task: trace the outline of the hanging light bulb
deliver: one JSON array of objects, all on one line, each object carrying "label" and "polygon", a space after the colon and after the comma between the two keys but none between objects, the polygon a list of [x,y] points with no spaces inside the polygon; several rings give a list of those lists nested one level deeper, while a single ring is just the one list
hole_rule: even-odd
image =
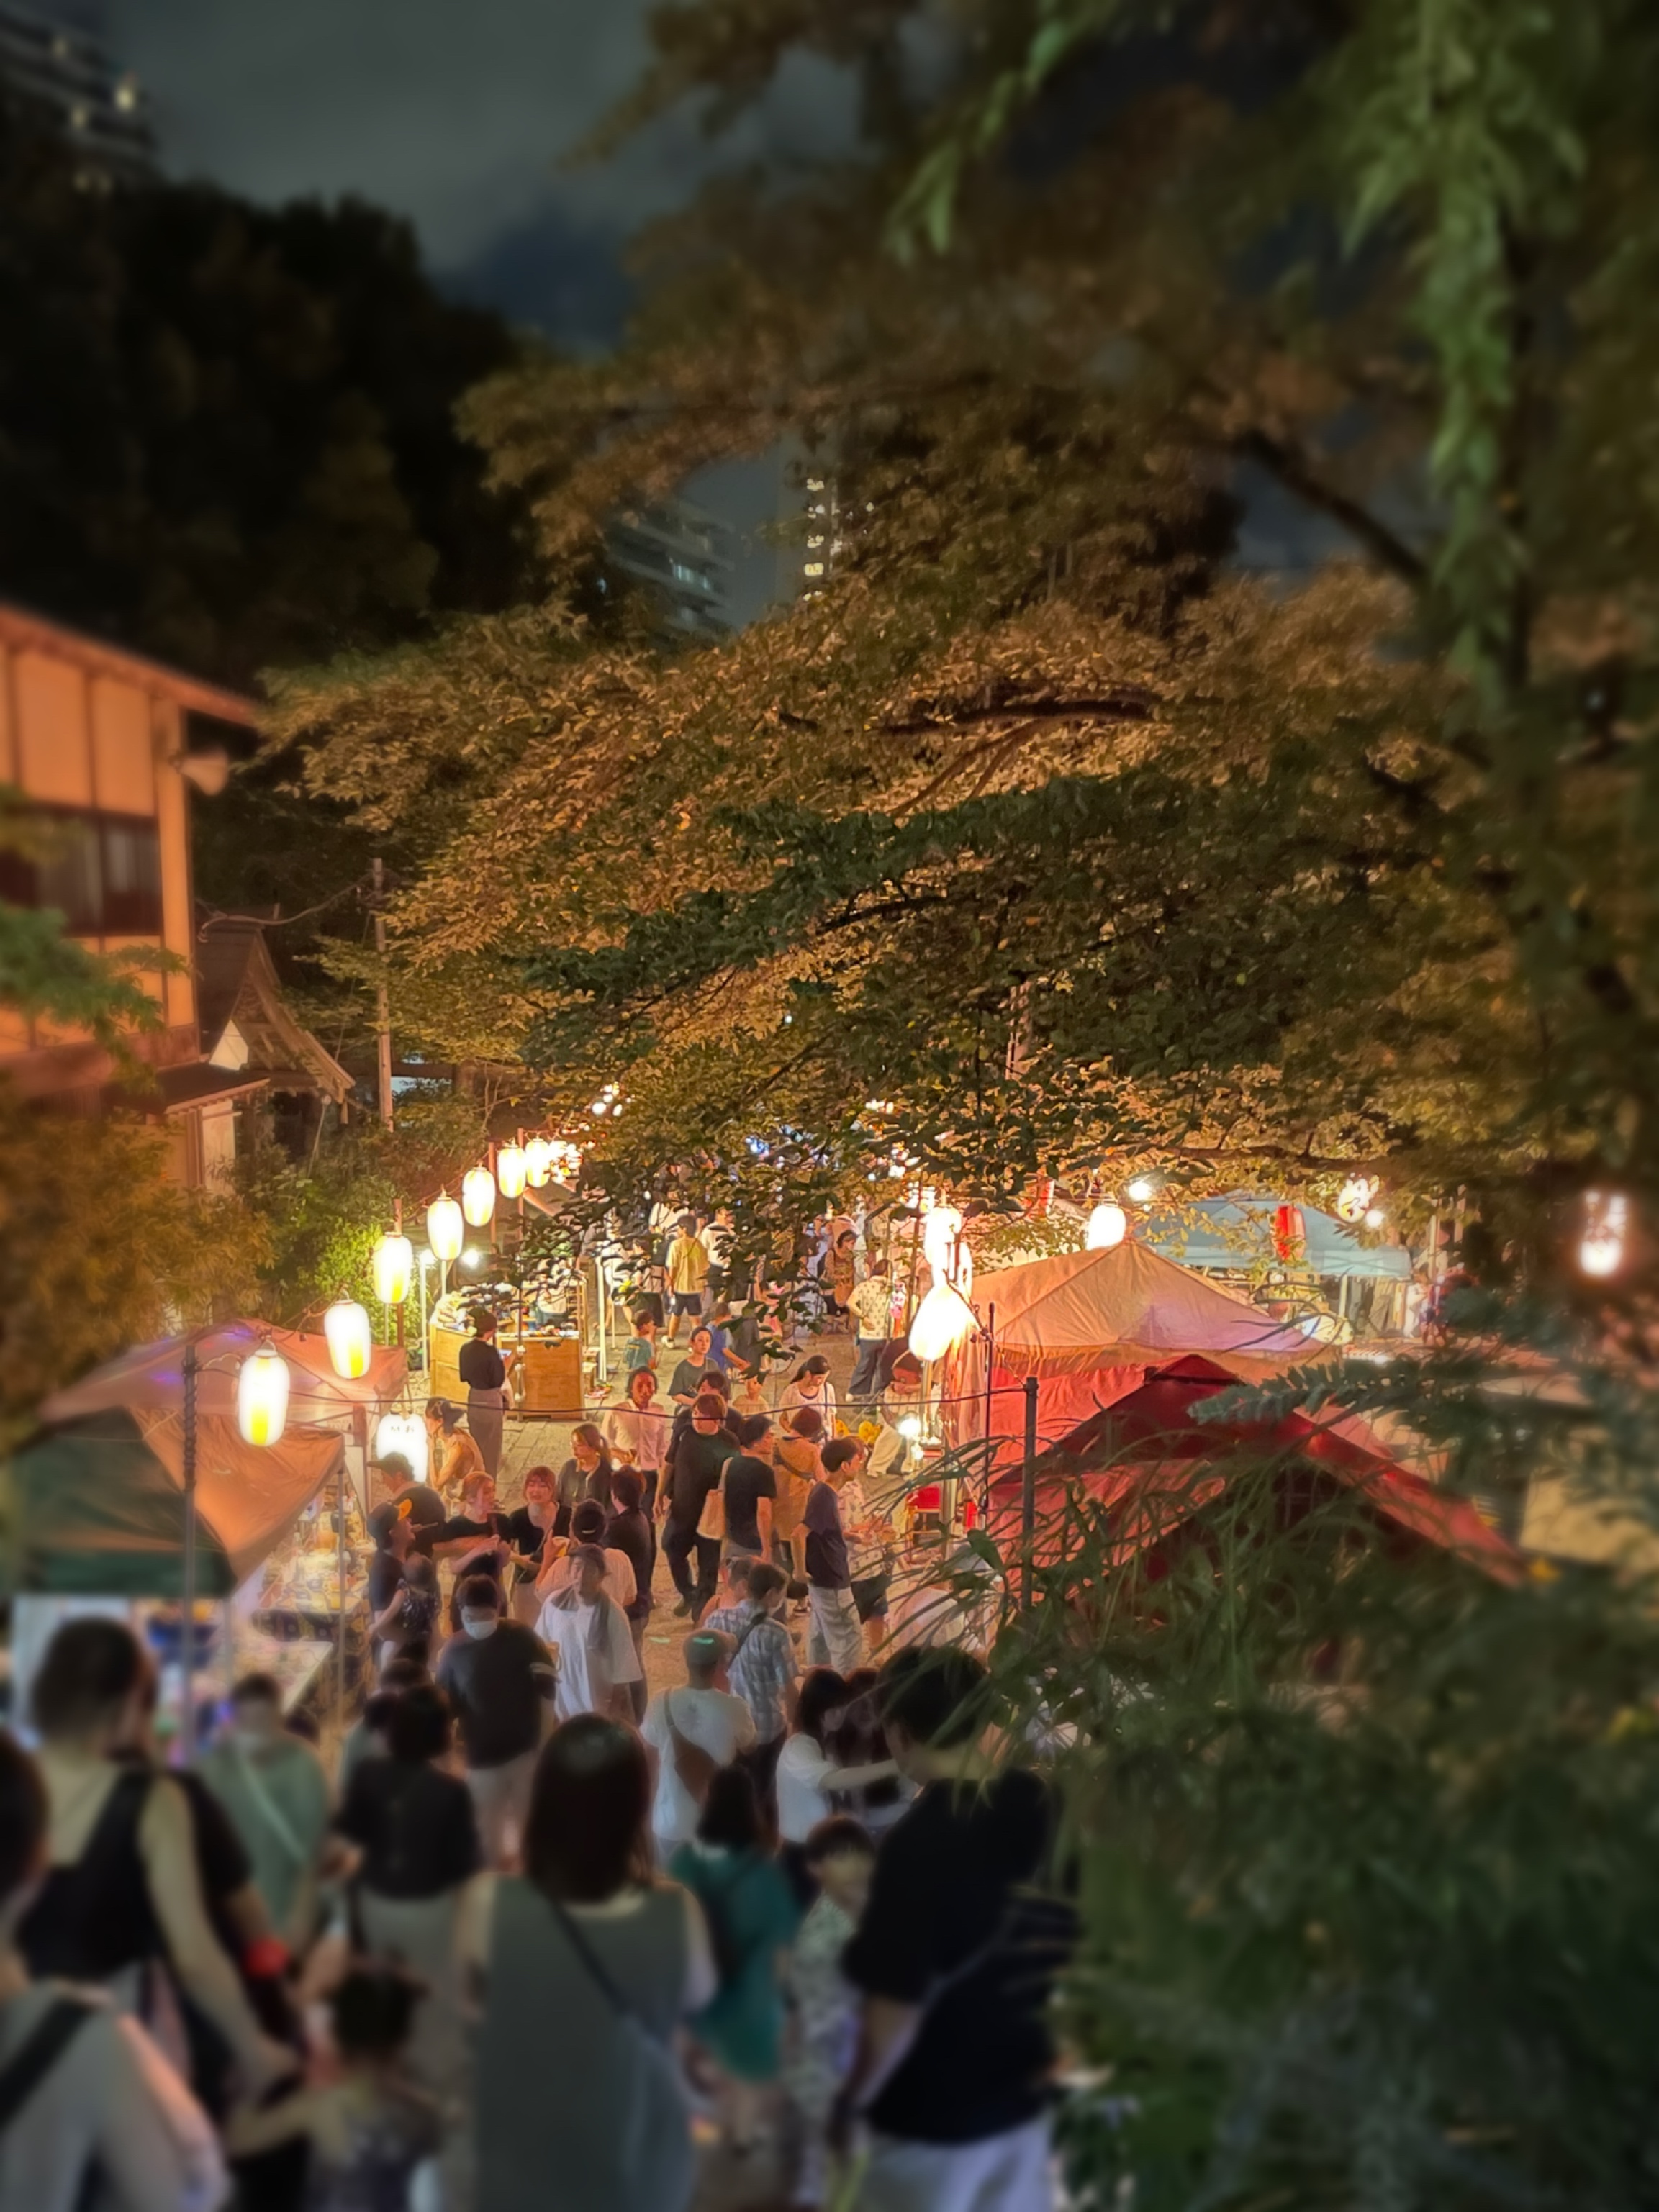
[{"label": "hanging light bulb", "polygon": [[372,1358],[373,1339],[369,1317],[364,1306],[355,1301],[338,1300],[330,1306],[324,1317],[324,1328],[334,1370],[343,1380],[358,1380],[368,1373]]},{"label": "hanging light bulb", "polygon": [[462,1208],[446,1191],[428,1206],[427,1212],[428,1237],[433,1254],[440,1262],[447,1264],[459,1257],[464,1242],[465,1228]]},{"label": "hanging light bulb", "polygon": [[496,1193],[495,1178],[487,1168],[480,1166],[468,1170],[463,1178],[461,1187],[461,1209],[466,1224],[479,1228],[488,1225],[494,1215]]},{"label": "hanging light bulb", "polygon": [[1149,1203],[1157,1194],[1157,1185],[1151,1176],[1143,1176],[1136,1178],[1127,1186],[1127,1194],[1133,1202],[1142,1205]]},{"label": "hanging light bulb", "polygon": [[237,1414],[239,1431],[246,1443],[269,1447],[279,1442],[284,1431],[290,1382],[288,1364],[267,1336],[241,1364],[237,1381]]},{"label": "hanging light bulb", "polygon": [[541,1188],[551,1179],[554,1165],[554,1148],[547,1139],[538,1136],[532,1139],[525,1148],[526,1176],[528,1183],[532,1188]]},{"label": "hanging light bulb", "polygon": [[1630,1205],[1624,1194],[1589,1191],[1584,1194],[1584,1228],[1578,1249],[1578,1263],[1584,1274],[1598,1279],[1607,1279],[1616,1273],[1624,1261]]},{"label": "hanging light bulb", "polygon": [[413,1283],[415,1260],[412,1243],[408,1237],[396,1231],[382,1235],[374,1249],[371,1265],[375,1296],[385,1305],[401,1305],[408,1299]]},{"label": "hanging light bulb", "polygon": [[1123,1209],[1115,1203],[1108,1201],[1097,1205],[1089,1216],[1085,1229],[1085,1249],[1109,1249],[1121,1243],[1127,1233],[1127,1219]]},{"label": "hanging light bulb", "polygon": [[390,1411],[380,1417],[374,1432],[374,1457],[380,1461],[395,1451],[408,1459],[416,1480],[426,1483],[429,1478],[429,1439],[424,1422],[418,1415]]},{"label": "hanging light bulb", "polygon": [[944,1281],[937,1282],[922,1300],[911,1323],[908,1341],[910,1351],[924,1362],[936,1361],[967,1336],[975,1324],[972,1310],[957,1290]]},{"label": "hanging light bulb", "polygon": [[495,1179],[501,1195],[510,1201],[521,1196],[528,1177],[527,1152],[514,1143],[500,1148],[496,1155]]}]

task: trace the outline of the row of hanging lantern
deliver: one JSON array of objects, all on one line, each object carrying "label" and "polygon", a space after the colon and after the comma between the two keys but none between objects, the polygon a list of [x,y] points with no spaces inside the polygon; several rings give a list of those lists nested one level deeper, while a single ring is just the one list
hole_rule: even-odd
[{"label": "row of hanging lantern", "polygon": [[[241,1362],[237,1372],[236,1409],[238,1430],[244,1441],[261,1448],[276,1445],[285,1432],[291,1389],[290,1367],[267,1334]],[[368,1373],[374,1346],[369,1315],[357,1301],[340,1299],[330,1306],[324,1316],[324,1333],[332,1368],[340,1379],[356,1382]]]}]

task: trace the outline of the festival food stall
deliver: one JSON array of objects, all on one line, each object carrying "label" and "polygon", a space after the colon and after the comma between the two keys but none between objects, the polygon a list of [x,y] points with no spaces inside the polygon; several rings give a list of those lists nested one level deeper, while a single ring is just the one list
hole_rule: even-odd
[{"label": "festival food stall", "polygon": [[[70,1600],[123,1613],[154,1649],[163,1670],[164,1704],[176,1710],[182,1634],[183,1541],[182,1435],[179,1423],[158,1409],[112,1407],[78,1415],[35,1436],[7,1466],[10,1510],[0,1552],[0,1578],[14,1599],[14,1684],[17,1694]],[[297,1618],[273,1632],[234,1602],[239,1591],[258,1587],[294,1553],[295,1529],[338,1492],[345,1453],[342,1437],[325,1429],[295,1430],[269,1449],[246,1445],[232,1422],[206,1415],[198,1421],[197,1588],[201,1598],[194,1632],[197,1662],[221,1682],[254,1668],[276,1675],[290,1707],[304,1700],[334,1656],[337,1613],[329,1632],[303,1632]],[[332,1529],[327,1550],[331,1583],[338,1584]]]},{"label": "festival food stall", "polygon": [[[1152,1582],[1168,1573],[1189,1523],[1243,1467],[1271,1468],[1275,1517],[1283,1527],[1304,1518],[1334,1486],[1352,1493],[1402,1554],[1425,1545],[1451,1552],[1500,1579],[1515,1579],[1525,1570],[1522,1554],[1467,1500],[1401,1467],[1363,1423],[1350,1417],[1313,1418],[1297,1412],[1271,1421],[1201,1419],[1200,1408],[1238,1381],[1225,1364],[1190,1355],[1152,1369],[1138,1389],[1097,1411],[1040,1455],[1036,1465],[1036,1515],[1034,1552],[1039,1565],[1058,1557],[1065,1542],[1067,1503],[1081,1496],[1093,1510],[1103,1510],[1112,1540],[1107,1564],[1121,1566],[1138,1558]],[[989,1519],[994,1530],[1013,1546],[1020,1542],[1023,1474],[1008,1469],[991,1486]]]},{"label": "festival food stall", "polygon": [[1002,1464],[1023,1453],[1024,1381],[1037,1376],[1038,1440],[1054,1442],[1097,1411],[1139,1389],[1152,1371],[1182,1352],[1202,1352],[1214,1360],[1236,1381],[1265,1381],[1310,1359],[1311,1346],[1302,1329],[1279,1325],[1251,1304],[1131,1240],[1106,1248],[1064,1254],[976,1277],[969,1300],[980,1328],[955,1346],[944,1367],[939,1397],[947,1436],[957,1446],[987,1434],[987,1417]]},{"label": "festival food stall", "polygon": [[[371,1346],[362,1376],[342,1379],[323,1337],[239,1322],[132,1349],[45,1401],[41,1431],[11,1463],[22,1500],[8,1567],[18,1591],[159,1601],[145,1627],[164,1661],[180,1650],[185,1403],[184,1357],[187,1344],[196,1352],[197,1591],[229,1600],[223,1624],[198,1620],[194,1637],[198,1663],[211,1645],[228,1672],[266,1671],[278,1677],[289,1703],[325,1703],[356,1677],[367,1641],[366,1458],[374,1416],[402,1400],[408,1369],[402,1350]],[[236,1421],[236,1377],[244,1359],[268,1342],[287,1368],[290,1419],[276,1443],[246,1443]]]},{"label": "festival food stall", "polygon": [[[1157,1253],[1190,1269],[1219,1278],[1261,1305],[1273,1304],[1275,1289],[1325,1309],[1347,1334],[1394,1336],[1407,1331],[1412,1268],[1411,1253],[1395,1243],[1362,1241],[1355,1225],[1308,1205],[1287,1208],[1273,1197],[1236,1193],[1187,1204],[1178,1212],[1154,1216],[1144,1224],[1144,1241]],[[1294,1249],[1288,1249],[1284,1224],[1293,1224]]]},{"label": "festival food stall", "polygon": [[580,1294],[574,1267],[550,1279],[528,1279],[522,1289],[510,1282],[469,1285],[450,1291],[434,1304],[429,1326],[433,1393],[465,1406],[467,1391],[458,1370],[460,1352],[473,1334],[471,1316],[481,1307],[496,1316],[498,1348],[504,1357],[519,1356],[513,1370],[514,1411],[581,1419],[584,1416],[583,1365]]}]

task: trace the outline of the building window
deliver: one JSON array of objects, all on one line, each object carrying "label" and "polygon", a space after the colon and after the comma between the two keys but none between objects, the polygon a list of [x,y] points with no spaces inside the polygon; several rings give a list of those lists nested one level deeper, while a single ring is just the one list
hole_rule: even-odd
[{"label": "building window", "polygon": [[0,850],[0,899],[31,909],[52,908],[63,913],[68,934],[79,937],[160,935],[161,928],[161,876],[156,823],[146,818],[69,810],[31,809],[31,826],[38,825],[47,849],[29,854]]}]

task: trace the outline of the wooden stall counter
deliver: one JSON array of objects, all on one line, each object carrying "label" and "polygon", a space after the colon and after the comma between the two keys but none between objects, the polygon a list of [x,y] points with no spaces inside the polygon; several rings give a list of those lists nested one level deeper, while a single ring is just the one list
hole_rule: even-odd
[{"label": "wooden stall counter", "polygon": [[[581,1347],[577,1338],[543,1339],[526,1338],[514,1374],[514,1411],[565,1417],[576,1421],[585,1417]],[[434,1328],[431,1333],[434,1392],[464,1407],[468,1395],[459,1371],[459,1352],[471,1334]],[[504,1334],[497,1340],[502,1353],[508,1356],[521,1349],[516,1339]]]}]

